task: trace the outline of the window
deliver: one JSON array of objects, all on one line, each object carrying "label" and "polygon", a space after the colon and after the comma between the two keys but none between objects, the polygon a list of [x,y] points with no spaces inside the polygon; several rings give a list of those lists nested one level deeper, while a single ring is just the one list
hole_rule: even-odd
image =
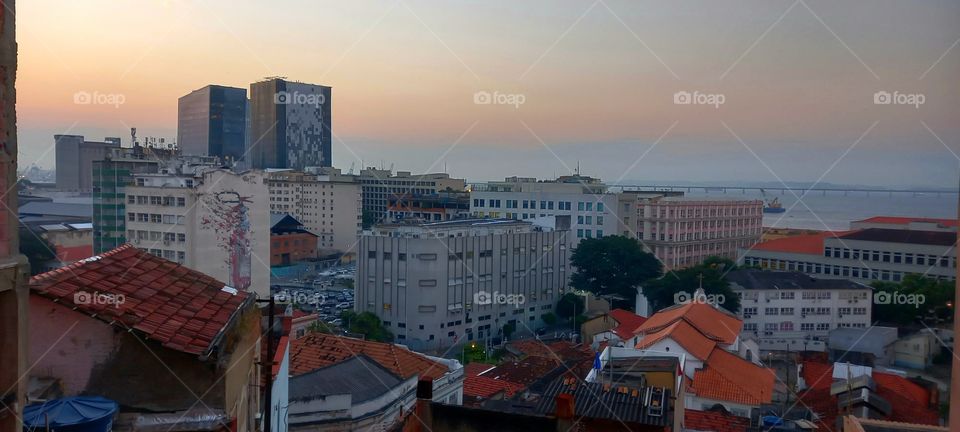
[{"label": "window", "polygon": [[593,211],[593,202],[587,202],[586,205],[586,211]]},{"label": "window", "polygon": [[398,253],[398,261],[406,261],[406,253]]},{"label": "window", "polygon": [[786,315],[790,316],[794,315],[794,309],[793,307],[790,307],[786,308],[781,308],[780,310],[780,314],[782,315]]},{"label": "window", "polygon": [[817,323],[816,327],[817,331],[828,331],[830,328],[830,324],[828,323]]},{"label": "window", "polygon": [[765,308],[765,315],[778,315],[779,313],[779,309],[777,308]]},{"label": "window", "polygon": [[757,308],[755,307],[746,307],[748,308],[743,308],[743,314],[745,317],[755,315],[757,315]]},{"label": "window", "polygon": [[801,331],[813,331],[814,329],[814,324],[812,323],[801,323]]},{"label": "window", "polygon": [[585,207],[585,203],[583,202],[578,202],[578,211],[584,211]]},{"label": "window", "polygon": [[582,229],[577,229],[577,238],[584,238],[584,230]]},{"label": "window", "polygon": [[597,205],[597,210],[598,212],[602,212],[604,210],[604,206],[602,202],[598,202]]},{"label": "window", "polygon": [[793,331],[794,327],[793,322],[785,321],[780,323],[780,331]]}]

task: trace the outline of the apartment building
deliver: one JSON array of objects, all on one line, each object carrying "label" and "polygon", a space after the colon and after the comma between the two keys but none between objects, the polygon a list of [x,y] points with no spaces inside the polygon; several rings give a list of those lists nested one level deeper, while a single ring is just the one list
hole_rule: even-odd
[{"label": "apartment building", "polygon": [[571,222],[571,240],[574,246],[583,238],[596,238],[621,233],[623,229],[622,223],[617,214],[621,198],[620,194],[609,192],[607,186],[598,179],[585,176],[574,175],[560,177],[554,180],[542,181],[532,178],[510,177],[501,182],[493,182],[471,185],[471,198],[470,213],[475,217],[502,218],[520,220],[530,220],[543,217],[568,216]]},{"label": "apartment building", "polygon": [[357,311],[375,313],[396,336],[397,341],[417,349],[430,349],[499,336],[505,325],[512,324],[520,334],[542,327],[544,315],[553,311],[556,302],[567,289],[569,274],[569,223],[561,218],[560,229],[544,228],[525,221],[486,218],[426,223],[408,223],[379,225],[361,237],[355,293]]},{"label": "apartment building", "polygon": [[92,165],[94,161],[101,160],[112,150],[120,147],[120,138],[110,137],[101,142],[95,141],[88,141],[81,135],[61,135],[54,135],[55,144],[56,188],[64,191],[91,192],[93,188],[93,182]]},{"label": "apartment building", "polygon": [[824,232],[816,234],[796,236],[763,242],[741,252],[741,264],[768,269],[797,271],[823,278],[841,278],[863,283],[878,281],[900,282],[906,274],[919,274],[938,279],[955,280],[957,263],[955,246],[957,239],[956,233],[948,231],[927,231],[903,229],[867,228],[843,232]]},{"label": "apartment building", "polygon": [[432,195],[445,191],[464,191],[466,186],[465,180],[452,178],[446,173],[413,174],[408,171],[399,171],[394,174],[392,170],[378,169],[369,167],[360,171],[360,182],[362,186],[363,202],[363,212],[370,214],[379,223],[386,215],[390,199],[394,197]]},{"label": "apartment building", "polygon": [[741,269],[728,273],[727,278],[734,293],[740,297],[741,305],[739,316],[744,320],[743,333],[756,339],[762,350],[825,351],[829,331],[839,328],[868,328],[871,324],[872,289],[868,286],[847,280],[814,278],[800,272],[790,271],[765,271],[753,269]]},{"label": "apartment building", "polygon": [[341,174],[340,170],[331,168],[320,168],[306,172],[287,170],[267,170],[267,180],[271,212],[290,214],[302,223],[305,229],[318,236],[318,248],[324,255],[332,253],[355,253],[358,235],[362,228],[361,187],[355,176]]},{"label": "apartment building", "polygon": [[763,204],[762,200],[710,199],[673,196],[638,197],[636,235],[650,252],[655,254],[668,269],[683,268],[699,264],[712,255],[737,260],[738,250],[748,248],[759,241],[762,233]]},{"label": "apartment building", "polygon": [[138,174],[134,176],[134,184],[126,187],[126,238],[137,247],[153,254],[224,281],[233,288],[254,292],[263,297],[269,295],[270,261],[270,215],[267,183],[263,172],[255,170],[237,173],[224,169],[208,169],[193,175],[177,174]]}]

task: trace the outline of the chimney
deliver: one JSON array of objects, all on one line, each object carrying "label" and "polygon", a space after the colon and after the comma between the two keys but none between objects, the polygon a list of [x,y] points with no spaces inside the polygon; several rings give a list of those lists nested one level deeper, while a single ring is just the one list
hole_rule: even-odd
[{"label": "chimney", "polygon": [[409,427],[404,430],[412,432],[430,432],[433,427],[431,402],[432,404],[433,381],[424,377],[417,382],[415,413],[413,418],[408,418],[406,422]]}]

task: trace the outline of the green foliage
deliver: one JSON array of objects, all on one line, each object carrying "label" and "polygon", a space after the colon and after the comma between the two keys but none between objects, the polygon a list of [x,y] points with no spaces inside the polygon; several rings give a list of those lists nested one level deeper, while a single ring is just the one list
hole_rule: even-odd
[{"label": "green foliage", "polygon": [[544,314],[542,318],[545,324],[549,325],[553,325],[557,323],[558,320],[557,315],[551,312],[547,312],[549,313]]},{"label": "green foliage", "polygon": [[636,294],[636,288],[645,281],[659,277],[662,273],[662,266],[655,256],[644,251],[643,246],[636,240],[628,237],[615,235],[598,238],[581,240],[571,257],[571,263],[576,268],[571,277],[571,285],[578,290],[587,291],[599,296],[617,296],[623,300],[615,302],[618,307],[632,308]]},{"label": "green foliage", "polygon": [[584,312],[585,306],[583,297],[574,293],[568,292],[561,297],[556,306],[556,314],[565,319],[569,319]]},{"label": "green foliage", "polygon": [[575,326],[579,329],[588,319],[585,315],[577,315],[574,320],[574,322]]},{"label": "green foliage", "polygon": [[465,363],[476,362],[485,362],[487,359],[487,353],[485,350],[483,345],[474,342],[469,344],[464,345],[462,358]]},{"label": "green foliage", "polygon": [[31,274],[35,275],[40,273],[43,267],[42,263],[57,258],[54,252],[54,247],[46,240],[31,232],[26,230],[21,230],[19,250],[28,260],[31,268]]},{"label": "green foliage", "polygon": [[382,342],[393,342],[393,334],[383,325],[381,320],[374,314],[370,312],[363,312],[358,314],[351,310],[346,310],[342,312],[340,317],[343,321],[342,327],[351,333],[363,334],[367,340]]},{"label": "green foliage", "polygon": [[319,333],[332,334],[336,333],[336,328],[332,325],[318,320],[311,324],[307,328],[308,332],[314,332]]},{"label": "green foliage", "polygon": [[879,300],[885,298],[891,300],[882,304],[873,301],[873,313],[874,319],[886,323],[901,325],[909,324],[919,319],[937,321],[937,320],[952,321],[954,311],[950,305],[955,304],[955,292],[953,282],[930,278],[915,274],[909,274],[899,283],[877,281],[872,284],[874,291],[874,298]]},{"label": "green foliage", "polygon": [[720,299],[722,294],[723,302],[718,305],[729,311],[736,313],[740,307],[739,297],[729,288],[729,283],[724,277],[726,273],[736,267],[732,261],[718,257],[710,257],[701,264],[688,268],[671,272],[658,279],[647,282],[643,287],[643,292],[650,303],[653,311],[657,311],[675,304],[679,296],[678,293],[684,293],[690,298],[701,284],[701,274],[704,293],[713,298]]},{"label": "green foliage", "polygon": [[380,217],[374,212],[369,211],[365,209],[362,213],[362,229],[368,229],[378,222],[379,222]]}]

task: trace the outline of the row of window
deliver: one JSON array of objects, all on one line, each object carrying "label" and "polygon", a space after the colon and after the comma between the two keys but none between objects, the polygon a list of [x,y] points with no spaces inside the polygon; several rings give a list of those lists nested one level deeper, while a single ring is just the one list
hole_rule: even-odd
[{"label": "row of window", "polygon": [[[790,332],[795,331],[794,323],[789,321],[777,323],[765,323],[764,328],[764,332],[768,333],[775,332]],[[829,331],[831,327],[830,323],[800,323],[800,331]],[[866,323],[839,323],[837,328],[866,328]],[[745,331],[755,332],[758,331],[758,323],[745,323],[743,329]]]},{"label": "row of window", "polygon": [[183,225],[184,221],[184,216],[178,215],[143,213],[127,212],[127,220],[131,222],[158,223]]},{"label": "row of window", "polygon": [[127,238],[132,240],[135,239],[142,241],[163,241],[168,243],[172,242],[183,243],[187,241],[184,233],[177,233],[153,231],[137,230],[127,230]]},{"label": "row of window", "polygon": [[824,251],[824,256],[828,257],[888,263],[914,265],[939,266],[944,268],[951,267],[956,268],[956,258],[944,256],[884,251],[851,249],[826,247]]},{"label": "row of window", "polygon": [[[594,238],[593,230],[589,229],[577,229],[577,238]],[[602,229],[598,229],[596,232],[596,237],[598,238],[603,237],[604,234]]]},{"label": "row of window", "polygon": [[163,258],[170,261],[174,261],[180,264],[185,264],[185,251],[178,251],[152,248],[147,251],[155,256]]},{"label": "row of window", "polygon": [[[744,263],[749,266],[757,266],[764,269],[798,271],[810,274],[819,274],[837,276],[848,278],[900,282],[908,274],[912,274],[916,272],[906,272],[835,265],[816,263],[790,261],[764,258],[744,257]],[[945,275],[926,274],[926,277],[947,280],[953,280],[953,276]]]},{"label": "row of window", "polygon": [[[568,201],[509,200],[473,198],[473,207],[482,207],[516,209],[520,208],[524,209],[557,210],[566,210],[568,211],[572,209],[572,202]],[[577,211],[594,211],[595,207],[597,212],[605,211],[603,202],[578,202]],[[501,205],[505,203],[505,208]]]},{"label": "row of window", "polygon": [[[712,217],[726,217],[752,215],[757,216],[762,215],[762,209],[759,205],[748,207],[733,207],[729,206],[717,207],[706,209],[700,207],[692,208],[670,208],[663,206],[653,205],[651,211],[651,217],[666,218],[689,218]],[[645,214],[645,210],[642,206],[639,211],[639,216],[642,218]]]},{"label": "row of window", "polygon": [[184,197],[158,196],[134,195],[127,195],[127,203],[130,204],[144,205],[165,206],[185,207],[186,201]]},{"label": "row of window", "polygon": [[[764,309],[764,315],[769,316],[791,316],[795,315],[795,307],[768,307]],[[818,315],[832,315],[832,308],[828,307],[803,307],[801,310],[801,316]],[[838,316],[842,317],[848,315],[867,315],[867,307],[839,307],[837,310]],[[748,318],[758,314],[759,308],[755,307],[747,307],[743,308],[743,317]]]}]

